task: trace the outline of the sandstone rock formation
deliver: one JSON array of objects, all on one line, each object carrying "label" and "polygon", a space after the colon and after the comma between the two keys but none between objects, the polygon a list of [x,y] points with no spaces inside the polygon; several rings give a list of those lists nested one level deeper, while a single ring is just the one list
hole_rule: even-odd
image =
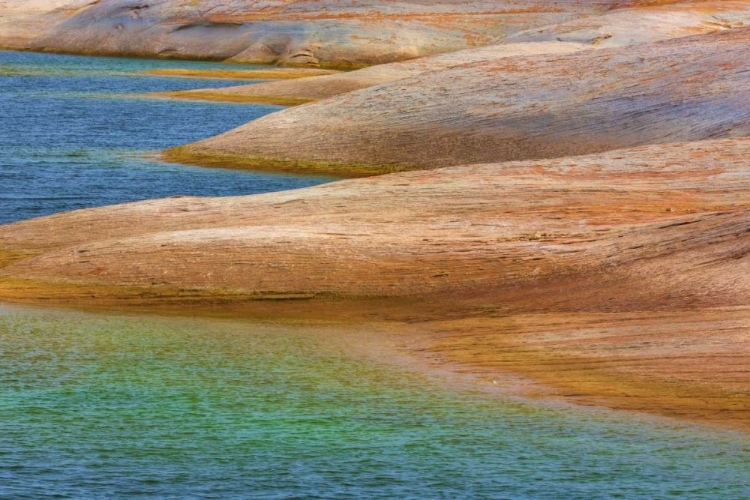
[{"label": "sandstone rock formation", "polygon": [[589,16],[567,22],[521,32],[487,46],[404,62],[379,65],[352,72],[298,82],[271,82],[266,84],[176,92],[162,95],[175,98],[244,102],[275,102],[281,104],[301,104],[381,84],[388,83],[430,71],[442,70],[451,67],[512,56],[567,53],[579,50],[633,45],[714,32],[745,26],[750,22],[750,1],[708,1],[656,6],[647,6],[615,9],[599,16]]},{"label": "sandstone rock formation", "polygon": [[65,51],[347,66],[390,61],[484,45],[479,48],[355,72],[222,90],[237,99],[324,100],[269,115],[223,135],[168,152],[167,158],[210,164],[337,172],[353,176],[403,170],[415,171],[335,183],[298,191],[234,198],[179,197],[61,214],[0,227],[0,299],[115,305],[221,305],[264,317],[280,314],[353,320],[390,320],[400,324],[404,349],[494,381],[511,371],[551,386],[551,393],[573,401],[699,419],[749,429],[750,267],[750,28],[743,28],[748,2],[590,1],[543,2],[532,0],[457,2],[194,0],[33,1],[23,8],[5,6],[0,24],[0,44]]},{"label": "sandstone rock formation", "polygon": [[425,73],[468,64],[508,57],[544,54],[564,54],[592,48],[585,44],[558,42],[532,42],[512,44],[496,44],[407,61],[373,66],[354,71],[303,79],[305,81],[277,81],[230,87],[151,94],[160,97],[238,102],[269,102],[284,105],[302,104],[335,96],[381,84],[389,83]]},{"label": "sandstone rock formation", "polygon": [[[238,62],[355,67],[409,59],[484,45],[522,31],[598,16],[609,10],[679,2],[581,0],[484,0],[469,2],[442,0],[433,2],[378,0],[357,1],[325,0],[306,1],[294,0],[35,0],[31,2],[6,2],[0,3],[0,12],[7,22],[0,22],[0,43],[11,47],[93,54],[148,56],[182,58],[206,58]],[[647,38],[657,40],[659,31],[674,33],[718,29],[722,22],[741,22],[742,14],[716,14],[721,19],[713,24],[705,18],[719,7],[706,7],[703,15],[686,6],[686,14],[666,15],[650,23]]]},{"label": "sandstone rock formation", "polygon": [[[176,198],[72,212],[0,227],[0,296],[9,299],[53,294],[58,286],[72,297],[105,285],[110,296],[144,293],[152,297],[184,293],[218,293],[244,300],[271,298],[336,297],[336,309],[346,315],[348,304],[369,297],[365,314],[426,323],[418,352],[455,363],[458,368],[494,377],[508,370],[545,382],[576,401],[706,419],[743,427],[750,409],[750,394],[743,374],[750,361],[750,338],[743,334],[750,316],[750,260],[750,139],[725,140],[652,146],[573,158],[463,166],[338,182],[303,190],[239,198]],[[298,306],[284,302],[286,312]]]},{"label": "sandstone rock formation", "polygon": [[618,47],[658,41],[725,30],[750,25],[750,4],[745,1],[729,1],[686,2],[674,4],[648,5],[632,8],[611,10],[600,16],[593,16],[520,32],[506,38],[506,43],[517,43],[553,41],[588,44],[600,48]]},{"label": "sandstone rock formation", "polygon": [[[168,0],[154,1],[128,0],[85,1],[86,5],[66,20],[55,10],[48,17],[62,22],[45,31],[44,35],[32,40],[18,40],[17,46],[39,49],[82,53],[215,59],[259,63],[318,64],[328,66],[359,66],[412,58],[485,44],[521,30],[595,14],[616,2],[599,0],[542,2],[538,0],[485,0],[474,2],[447,0],[432,2],[372,0],[356,2],[323,0],[309,1],[287,0]],[[51,8],[61,4],[62,0],[37,0],[36,4]],[[7,46],[12,44],[12,37],[5,37]]]},{"label": "sandstone rock formation", "polygon": [[29,48],[34,45],[34,41],[52,31],[56,25],[64,21],[89,4],[92,0],[0,0],[0,47],[17,48]]},{"label": "sandstone rock formation", "polygon": [[577,52],[573,54],[491,59],[432,72],[272,114],[219,136],[173,151],[172,157],[179,160],[233,164],[246,161],[257,165],[269,160],[298,164],[300,168],[317,163],[339,164],[341,173],[357,174],[357,169],[346,165],[369,165],[388,169],[431,168],[476,162],[501,161],[568,156],[648,144],[743,136],[750,134],[749,67],[750,28],[740,28],[724,32],[629,47]]},{"label": "sandstone rock formation", "polygon": [[[661,293],[681,305],[678,282],[692,298],[710,305],[744,303],[750,282],[732,272],[745,261],[717,258],[745,244],[742,229],[750,202],[750,139],[741,139],[646,147],[577,158],[457,167],[340,182],[302,190],[247,197],[207,199],[178,198],[72,212],[0,227],[0,246],[6,251],[44,254],[3,269],[2,274],[25,278],[134,285],[162,284],[189,287],[222,287],[250,292],[327,292],[349,296],[411,295],[458,290],[517,288],[520,284],[580,272],[584,277],[605,266],[610,277],[621,268],[650,266],[637,280],[657,278],[654,267],[664,259],[683,268]],[[638,300],[639,294],[655,287],[644,287],[626,294],[610,293],[619,305]],[[598,307],[600,298],[592,296],[584,300]],[[725,278],[735,285],[712,286]],[[630,271],[611,286],[635,276]],[[679,260],[694,251],[696,260]],[[567,294],[553,301],[575,300]],[[596,275],[599,284],[610,282]],[[575,307],[587,307],[580,299]]]}]

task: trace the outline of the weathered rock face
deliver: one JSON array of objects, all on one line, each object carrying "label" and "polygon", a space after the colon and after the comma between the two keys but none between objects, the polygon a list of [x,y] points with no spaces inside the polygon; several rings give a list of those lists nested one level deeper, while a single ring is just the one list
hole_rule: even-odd
[{"label": "weathered rock face", "polygon": [[0,47],[19,48],[28,48],[32,46],[35,40],[52,31],[54,27],[76,13],[82,8],[90,4],[92,0],[30,0],[26,1],[0,0]]},{"label": "weathered rock face", "polygon": [[469,64],[506,57],[546,54],[564,54],[593,48],[586,44],[559,42],[530,42],[511,44],[496,44],[418,59],[374,66],[355,71],[338,73],[321,77],[307,78],[302,81],[279,81],[231,87],[174,92],[160,95],[174,98],[218,100],[241,102],[277,102],[284,105],[299,99],[299,104],[335,96],[381,84],[393,82],[424,73]]},{"label": "weathered rock face", "polygon": [[[5,45],[82,53],[192,58],[229,59],[236,62],[301,64],[320,64],[330,66],[357,66],[383,63],[452,51],[489,43],[520,31],[600,14],[612,7],[647,5],[653,3],[645,0],[624,2],[612,0],[557,0],[552,2],[537,0],[484,0],[469,2],[442,0],[433,2],[374,0],[359,1],[329,0],[302,1],[296,0],[87,0],[37,0],[28,13],[51,10],[47,16],[34,16],[35,22],[44,22],[43,36],[32,37],[0,33]],[[65,13],[52,9],[63,4],[74,4],[77,10]]]},{"label": "weathered rock face", "polygon": [[544,42],[557,41],[591,45],[599,48],[618,47],[719,31],[750,25],[750,3],[743,1],[710,1],[706,2],[688,2],[677,4],[650,6],[612,10],[600,16],[592,16],[525,31],[512,35],[505,40],[506,43]]},{"label": "weathered rock face", "polygon": [[501,58],[431,72],[270,115],[222,135],[190,145],[181,152],[198,160],[216,155],[354,164],[399,165],[415,168],[432,168],[474,162],[502,161],[569,156],[648,144],[750,135],[750,27],[723,32],[630,47],[531,57]]},{"label": "weathered rock face", "polygon": [[[37,298],[54,296],[56,289],[90,303],[98,285],[126,302],[174,295],[177,302],[215,290],[221,300],[335,295],[335,309],[345,317],[357,301],[343,300],[347,296],[378,298],[389,313],[429,321],[418,350],[492,379],[510,371],[530,376],[578,402],[712,420],[748,429],[750,405],[746,374],[750,358],[749,322],[750,267],[750,138],[661,145],[574,158],[454,167],[341,182],[302,190],[248,197],[166,199],[67,213],[0,227],[0,298],[14,299],[28,292]],[[283,311],[305,306],[319,314],[321,301],[282,303]],[[373,302],[367,301],[367,314],[373,314]],[[420,339],[409,330],[410,342]]]},{"label": "weathered rock face", "polygon": [[170,97],[189,99],[203,99],[242,102],[277,102],[281,104],[304,103],[406,78],[430,71],[442,70],[456,66],[513,56],[568,53],[581,50],[641,44],[741,27],[750,23],[750,1],[725,1],[721,2],[697,2],[655,7],[639,7],[611,10],[600,16],[589,16],[572,21],[522,32],[509,36],[499,43],[410,61],[379,65],[352,72],[295,82],[272,82],[264,84],[171,93]]},{"label": "weathered rock face", "polygon": [[[336,183],[298,191],[249,197],[211,199],[179,198],[80,211],[0,227],[0,248],[9,252],[40,253],[44,255],[6,267],[0,274],[15,277],[125,285],[161,284],[182,287],[217,288],[255,292],[326,292],[356,296],[397,296],[452,292],[517,295],[519,290],[539,295],[525,307],[560,309],[637,308],[744,304],[750,293],[750,274],[737,271],[748,264],[741,257],[747,242],[750,201],[750,139],[741,139],[648,147],[568,159],[458,167]],[[559,289],[565,283],[566,293],[544,293],[544,285]]]}]

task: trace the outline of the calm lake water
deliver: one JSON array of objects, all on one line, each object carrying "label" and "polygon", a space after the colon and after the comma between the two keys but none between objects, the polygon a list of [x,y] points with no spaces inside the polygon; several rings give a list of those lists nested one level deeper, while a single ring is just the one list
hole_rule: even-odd
[{"label": "calm lake water", "polygon": [[215,320],[100,315],[0,307],[0,499],[68,498],[249,499],[323,498],[442,499],[481,498],[514,499],[750,499],[750,440],[746,437],[598,412],[546,408],[509,402],[466,390],[445,387],[440,377],[418,372],[402,364],[388,364],[350,355],[345,343],[327,341],[331,334],[322,328],[288,327]]},{"label": "calm lake water", "polygon": [[150,92],[236,85],[250,82],[151,77],[137,74],[148,69],[175,67],[227,67],[215,64],[135,59],[98,58],[0,51],[0,224],[70,210],[175,195],[198,195],[215,196],[249,194],[289,189],[313,185],[330,180],[322,178],[261,174],[165,164],[143,154],[215,135],[282,108],[272,106],[256,106],[132,98],[127,96]]},{"label": "calm lake water", "polygon": [[[444,383],[445,379],[404,366],[356,356],[343,344],[329,338],[347,334],[308,326],[256,324],[222,320],[140,317],[38,310],[0,305],[0,499],[362,499],[750,499],[750,440],[749,436],[612,413],[524,404]],[[127,94],[234,84],[238,82],[142,77],[137,72],[156,67],[205,67],[211,64],[60,56],[0,52],[0,224],[65,210],[180,194],[229,195],[262,192],[312,185],[328,179],[266,175],[169,165],[146,157],[143,153],[195,140],[229,129],[279,108],[136,99]]]}]

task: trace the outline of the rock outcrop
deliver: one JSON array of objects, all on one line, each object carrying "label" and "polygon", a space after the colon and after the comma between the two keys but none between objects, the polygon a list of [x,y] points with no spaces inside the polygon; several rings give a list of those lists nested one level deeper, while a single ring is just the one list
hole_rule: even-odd
[{"label": "rock outcrop", "polygon": [[585,44],[558,42],[532,42],[512,44],[496,44],[407,61],[372,66],[354,71],[308,78],[303,81],[276,81],[231,87],[203,89],[156,94],[152,96],[161,97],[238,102],[273,102],[283,105],[302,104],[331,97],[382,84],[393,82],[426,73],[479,62],[509,57],[548,54],[564,54],[592,48]]},{"label": "rock outcrop", "polygon": [[711,421],[747,429],[750,400],[745,372],[750,361],[749,310],[750,282],[750,138],[660,145],[573,158],[453,167],[340,182],[297,191],[236,198],[176,198],[72,212],[0,227],[0,298],[17,300],[62,295],[95,304],[100,295],[133,304],[173,297],[179,305],[214,299],[223,303],[268,304],[268,299],[286,299],[274,310],[289,315],[305,308],[313,317],[335,309],[339,318],[391,318],[412,324],[403,340],[414,352],[487,378],[501,380],[507,372],[526,375],[550,387],[551,394],[579,402]]},{"label": "rock outcrop", "polygon": [[410,61],[379,65],[352,72],[296,82],[272,82],[263,84],[169,93],[167,97],[240,102],[275,102],[281,104],[301,104],[411,77],[427,72],[506,57],[546,54],[561,54],[587,49],[620,47],[733,29],[750,24],[750,2],[742,1],[692,2],[672,5],[636,7],[611,10],[600,16],[589,16],[571,21],[522,32],[510,36],[497,43],[475,49],[469,49]]},{"label": "rock outcrop", "polygon": [[[63,0],[36,1],[50,11],[45,18],[56,20],[39,37],[19,39],[15,45],[27,48],[93,54],[148,56],[180,58],[204,58],[240,62],[351,67],[403,60],[486,44],[522,30],[574,19],[581,16],[598,14],[617,2],[603,0],[543,2],[539,0],[483,0],[475,2],[444,0],[434,2],[371,0],[355,2],[332,0],[301,1],[295,0],[268,1],[264,0],[119,0],[67,2],[85,5],[72,15],[54,10]],[[13,45],[13,36],[3,36],[6,45]]]},{"label": "rock outcrop", "polygon": [[745,1],[730,1],[691,2],[663,5],[649,5],[633,8],[611,10],[603,15],[587,17],[521,32],[510,36],[506,39],[506,43],[546,42],[554,41],[585,44],[601,48],[619,47],[701,34],[706,34],[750,25],[750,4]]},{"label": "rock outcrop", "polygon": [[219,136],[173,151],[173,158],[187,161],[225,163],[280,161],[304,166],[318,162],[337,166],[341,174],[356,174],[358,169],[347,165],[372,165],[385,170],[431,168],[477,162],[489,162],[570,156],[649,144],[744,136],[750,134],[750,63],[750,28],[739,28],[724,32],[629,47],[576,52],[572,54],[490,59],[423,74],[273,114]]},{"label": "rock outcrop", "polygon": [[96,305],[228,307],[262,317],[292,316],[357,321],[390,320],[400,325],[402,348],[497,382],[510,372],[544,383],[549,394],[577,402],[698,419],[749,429],[750,303],[750,28],[743,28],[747,2],[591,1],[400,2],[376,1],[151,0],[35,1],[14,10],[6,6],[0,25],[0,43],[50,50],[334,66],[372,64],[486,45],[456,53],[358,71],[226,90],[237,98],[325,100],[272,114],[223,135],[168,152],[166,156],[180,161],[363,175],[402,170],[414,171],[334,183],[298,191],[229,198],[175,198],[71,212],[0,227],[0,299]]},{"label": "rock outcrop", "polygon": [[54,30],[56,26],[68,19],[90,4],[93,0],[26,0],[22,1],[10,0],[0,0],[0,48],[4,47],[19,49],[28,49],[35,45],[35,41]]},{"label": "rock outcrop", "polygon": [[[750,291],[749,273],[739,273],[750,205],[750,138],[639,148],[577,158],[457,167],[340,182],[296,191],[248,197],[208,199],[178,198],[80,211],[0,227],[0,245],[5,251],[42,254],[2,269],[1,275],[23,278],[129,285],[169,285],[198,288],[221,288],[250,292],[307,292],[357,296],[402,296],[452,292],[515,290],[523,284],[533,291],[549,279],[574,279],[569,283],[584,283],[584,277],[593,276],[601,293],[578,297],[566,294],[539,298],[538,304],[572,302],[574,308],[637,304],[664,307],[698,303],[731,305],[744,303]],[[672,264],[674,279],[669,283],[655,281],[662,262]],[[621,283],[641,282],[639,289],[617,291]],[[658,301],[640,294],[662,294]]]},{"label": "rock outcrop", "polygon": [[[0,3],[0,43],[8,47],[89,54],[184,58],[201,58],[249,63],[358,67],[416,58],[489,44],[514,34],[536,28],[563,24],[561,29],[585,32],[576,38],[585,39],[597,30],[596,23],[584,20],[612,10],[680,2],[593,0],[578,1],[570,0],[483,0],[471,2],[444,0],[430,2],[375,0],[358,1],[326,0],[305,1],[295,0],[37,0],[30,2],[6,2]],[[742,22],[744,15],[729,8],[713,7],[709,1],[701,14],[686,1],[686,6],[660,16],[638,13],[617,17],[617,26],[627,27],[634,19],[645,18],[641,38],[652,40],[690,31],[703,32]],[[560,38],[554,28],[523,35],[527,38]],[[580,20],[581,25],[564,24]]]}]

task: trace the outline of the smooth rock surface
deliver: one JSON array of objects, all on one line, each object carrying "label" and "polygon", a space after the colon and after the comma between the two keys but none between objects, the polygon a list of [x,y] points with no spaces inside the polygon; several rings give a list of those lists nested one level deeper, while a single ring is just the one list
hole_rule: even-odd
[{"label": "smooth rock surface", "polygon": [[[299,190],[248,197],[167,199],[72,212],[0,227],[0,247],[8,252],[44,253],[39,257],[4,268],[2,275],[39,279],[71,279],[82,282],[137,285],[165,284],[188,287],[220,287],[249,291],[328,292],[353,296],[409,295],[481,288],[495,289],[573,272],[586,276],[605,265],[611,277],[620,268],[649,269],[637,279],[657,279],[660,262],[680,267],[679,280],[633,290],[616,298],[620,304],[638,303],[640,293],[664,285],[660,293],[679,303],[678,285],[695,300],[724,305],[745,303],[750,283],[735,272],[744,261],[717,259],[706,265],[690,267],[699,260],[745,245],[742,229],[750,202],[750,139],[741,139],[648,147],[566,159],[458,167],[348,181]],[[568,292],[554,302],[574,300]],[[610,282],[595,274],[599,286]],[[593,295],[585,300],[599,304]]]},{"label": "smooth rock surface", "polygon": [[[254,63],[356,67],[421,57],[489,44],[521,31],[599,15],[610,9],[654,4],[647,0],[616,1],[612,0],[556,0],[551,2],[538,0],[418,1],[369,0],[361,1],[331,0],[300,1],[296,0],[35,0],[22,10],[7,1],[0,5],[0,15],[15,12],[13,21],[0,23],[0,39],[4,45],[19,48],[91,54],[187,58],[204,58]],[[27,28],[17,29],[21,13]]]},{"label": "smooth rock surface", "polygon": [[587,49],[633,45],[714,32],[741,27],[750,23],[750,2],[743,1],[693,2],[670,5],[637,7],[611,10],[600,16],[593,16],[522,32],[510,36],[497,44],[404,62],[378,65],[356,71],[298,82],[271,82],[263,84],[172,93],[168,97],[240,102],[267,102],[274,99],[283,104],[292,103],[295,98],[301,103],[317,100],[381,84],[388,83],[431,71],[443,70],[452,67],[506,57],[545,54],[561,54]]},{"label": "smooth rock surface", "polygon": [[512,44],[496,44],[407,61],[372,66],[354,71],[308,78],[303,81],[280,81],[221,88],[213,88],[164,94],[160,96],[185,99],[198,99],[241,102],[265,102],[276,100],[283,104],[296,98],[304,103],[327,98],[378,85],[393,82],[424,73],[458,66],[507,57],[547,54],[563,54],[593,48],[585,44],[561,42],[531,42]]},{"label": "smooth rock surface", "polygon": [[633,8],[612,10],[600,16],[593,16],[520,32],[506,38],[506,43],[544,42],[553,41],[588,44],[600,48],[618,47],[708,33],[746,26],[750,25],[750,1],[724,1],[691,2],[663,5],[649,5]]},{"label": "smooth rock surface", "polygon": [[550,388],[545,394],[578,402],[689,418],[747,429],[750,400],[746,375],[750,360],[750,308],[750,260],[750,138],[660,145],[573,158],[454,167],[347,181],[296,191],[236,198],[177,198],[73,212],[0,227],[0,297],[10,301],[64,296],[95,305],[100,294],[137,304],[173,295],[178,304],[198,304],[213,292],[220,301],[252,303],[271,297],[279,306],[260,306],[286,315],[305,307],[312,316],[335,313],[337,319],[390,318],[411,324],[403,341],[418,357],[490,380],[508,381],[507,373],[522,374]]},{"label": "smooth rock surface", "polygon": [[218,157],[328,162],[341,165],[340,171],[346,174],[348,164],[368,164],[388,167],[431,168],[470,163],[561,157],[650,144],[745,136],[750,132],[750,28],[739,28],[722,32],[629,47],[576,52],[572,54],[501,58],[431,72],[273,114],[216,137],[197,142],[178,151],[185,161],[201,161]]}]

